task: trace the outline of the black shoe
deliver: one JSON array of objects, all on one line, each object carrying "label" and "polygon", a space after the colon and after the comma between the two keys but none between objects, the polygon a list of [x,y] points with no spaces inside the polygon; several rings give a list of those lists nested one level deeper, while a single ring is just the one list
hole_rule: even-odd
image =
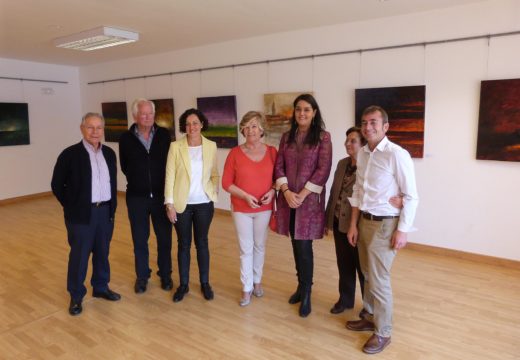
[{"label": "black shoe", "polygon": [[176,291],[173,297],[173,302],[177,302],[182,301],[186,293],[187,294],[189,291],[189,286],[187,285],[183,285],[181,284],[176,290]]},{"label": "black shoe", "polygon": [[334,314],[338,314],[343,312],[348,309],[352,309],[354,307],[345,305],[340,301],[342,300],[338,300],[330,310],[330,313]]},{"label": "black shoe", "polygon": [[134,287],[134,290],[136,294],[140,294],[146,292],[148,280],[146,279],[136,279]]},{"label": "black shoe", "polygon": [[299,284],[295,292],[295,293],[292,294],[289,299],[289,304],[295,304],[300,302],[301,300],[301,287]]},{"label": "black shoe", "polygon": [[201,286],[201,290],[205,299],[208,300],[212,300],[214,297],[214,293],[209,283],[202,283]]},{"label": "black shoe", "polygon": [[311,291],[309,290],[307,291],[303,291],[301,297],[301,302],[299,310],[299,313],[300,317],[307,317],[311,312]]},{"label": "black shoe", "polygon": [[342,313],[347,308],[343,306],[343,305],[338,302],[336,303],[335,303],[333,307],[330,309],[330,313],[334,314],[338,314]]},{"label": "black shoe", "polygon": [[69,314],[73,316],[79,315],[82,311],[82,300],[76,301],[72,299],[71,299],[69,307]]},{"label": "black shoe", "polygon": [[168,291],[172,289],[173,289],[173,282],[171,278],[169,277],[163,277],[165,278],[161,278],[161,288],[164,290]]},{"label": "black shoe", "polygon": [[98,292],[94,291],[93,293],[93,297],[100,298],[102,298],[109,301],[117,301],[121,299],[121,295],[107,288],[106,291],[102,292]]}]

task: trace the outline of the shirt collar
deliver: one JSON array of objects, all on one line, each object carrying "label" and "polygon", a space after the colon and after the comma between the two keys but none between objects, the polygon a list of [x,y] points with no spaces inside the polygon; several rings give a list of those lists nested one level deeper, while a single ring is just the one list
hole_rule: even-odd
[{"label": "shirt collar", "polygon": [[90,151],[96,153],[101,150],[101,149],[103,145],[100,142],[99,147],[97,150],[89,143],[84,139],[82,139],[82,142],[85,148]]},{"label": "shirt collar", "polygon": [[[389,141],[386,135],[378,144],[375,148],[374,151],[384,151],[384,150],[389,142]],[[363,146],[363,150],[366,152],[370,153],[371,152],[369,148],[368,144],[367,144]]]},{"label": "shirt collar", "polygon": [[[135,134],[139,136],[141,136],[141,133],[140,135],[139,130],[137,124],[135,124],[134,131]],[[150,135],[153,135],[155,132],[155,125],[156,124],[152,125],[151,132],[150,130]]]}]

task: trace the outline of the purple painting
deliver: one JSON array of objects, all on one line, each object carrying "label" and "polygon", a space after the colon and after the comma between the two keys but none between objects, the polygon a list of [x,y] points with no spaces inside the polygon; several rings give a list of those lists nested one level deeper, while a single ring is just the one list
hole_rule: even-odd
[{"label": "purple painting", "polygon": [[220,96],[216,97],[203,97],[197,98],[197,106],[199,110],[203,112],[208,119],[209,123],[209,128],[204,132],[204,136],[216,142],[219,148],[232,148],[238,145],[237,121],[236,98],[235,96]]}]

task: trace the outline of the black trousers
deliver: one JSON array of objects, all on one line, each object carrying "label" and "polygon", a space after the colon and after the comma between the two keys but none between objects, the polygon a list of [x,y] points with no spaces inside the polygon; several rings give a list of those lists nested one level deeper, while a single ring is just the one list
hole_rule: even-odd
[{"label": "black trousers", "polygon": [[162,278],[170,278],[172,270],[171,249],[172,251],[172,225],[167,216],[162,197],[157,199],[144,196],[131,196],[127,195],[126,199],[134,249],[136,278],[146,280],[150,277],[151,271],[149,264],[149,249],[148,242],[150,234],[150,217],[155,232],[157,243],[157,255],[158,275]]},{"label": "black trousers", "polygon": [[336,218],[333,224],[333,232],[336,252],[337,264],[339,275],[339,292],[340,294],[339,301],[345,308],[353,308],[355,300],[356,280],[356,272],[359,279],[362,295],[364,294],[364,277],[362,273],[359,260],[358,249],[357,247],[352,247],[348,242],[346,234],[338,230],[338,223]]},{"label": "black trousers", "polygon": [[110,206],[106,205],[99,207],[91,206],[91,215],[89,224],[76,224],[66,221],[67,234],[70,247],[67,278],[67,289],[73,299],[80,302],[86,294],[86,288],[84,284],[87,272],[90,255],[92,252],[92,269],[91,284],[95,292],[103,292],[107,290],[110,279],[109,248],[113,232],[113,223],[110,219]]},{"label": "black trousers", "polygon": [[313,240],[301,239],[294,239],[295,227],[295,209],[290,209],[290,218],[289,229],[294,258],[298,281],[298,285],[302,291],[310,291],[313,280]]},{"label": "black trousers", "polygon": [[209,229],[214,213],[214,206],[213,202],[198,204],[188,204],[183,213],[177,213],[177,220],[175,227],[178,239],[178,261],[180,285],[189,285],[190,255],[193,228],[194,240],[197,252],[197,259],[199,270],[199,279],[201,283],[209,283],[209,265],[210,259],[208,243],[208,235]]}]

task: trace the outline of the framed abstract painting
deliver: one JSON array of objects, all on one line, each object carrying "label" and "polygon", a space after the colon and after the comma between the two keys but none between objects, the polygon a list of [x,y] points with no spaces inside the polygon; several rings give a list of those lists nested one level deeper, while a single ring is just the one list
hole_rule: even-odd
[{"label": "framed abstract painting", "polygon": [[155,122],[160,126],[165,128],[169,130],[172,141],[175,141],[176,137],[175,131],[174,114],[174,100],[170,98],[171,99],[161,99],[151,100],[155,106]]},{"label": "framed abstract painting", "polygon": [[128,130],[128,118],[127,111],[126,102],[109,102],[105,103],[102,103],[102,112],[105,119],[105,142],[118,142],[120,137],[122,133]]},{"label": "framed abstract painting", "polygon": [[425,86],[405,86],[401,87],[374,88],[358,89],[355,90],[355,122],[357,126],[361,126],[361,116],[365,108],[372,105],[376,105],[380,106],[388,113],[390,126],[387,135],[390,140],[407,150],[413,158],[423,158],[424,152],[425,98]]},{"label": "framed abstract painting", "polygon": [[26,145],[30,144],[29,124],[28,103],[0,103],[0,146],[5,146]]},{"label": "framed abstract painting", "polygon": [[482,160],[490,160],[520,162],[520,79],[509,79],[507,80],[497,80],[481,81],[481,87],[478,131],[477,144],[477,159]]},{"label": "framed abstract painting", "polygon": [[201,97],[197,98],[197,106],[198,110],[202,111],[209,121],[209,128],[204,131],[203,135],[208,138],[216,142],[218,148],[232,148],[238,145],[237,119],[236,100],[236,96],[218,96],[214,97]]}]

